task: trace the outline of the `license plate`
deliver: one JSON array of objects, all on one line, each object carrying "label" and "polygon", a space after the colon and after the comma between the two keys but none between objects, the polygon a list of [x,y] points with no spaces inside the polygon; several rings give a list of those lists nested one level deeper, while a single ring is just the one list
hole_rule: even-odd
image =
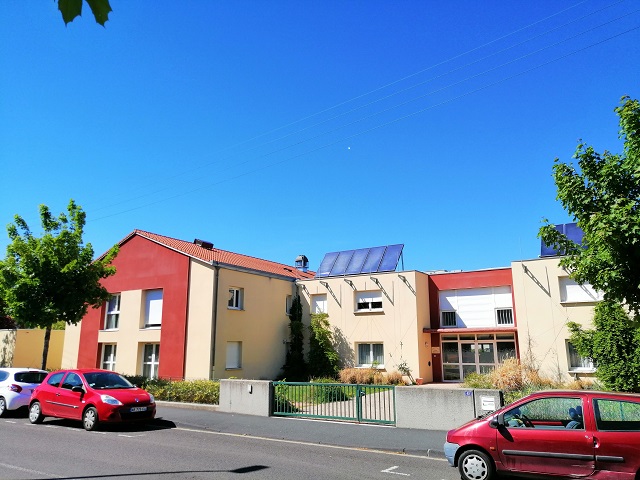
[{"label": "license plate", "polygon": [[145,406],[143,407],[132,407],[130,410],[130,412],[142,412],[147,410],[147,407]]}]

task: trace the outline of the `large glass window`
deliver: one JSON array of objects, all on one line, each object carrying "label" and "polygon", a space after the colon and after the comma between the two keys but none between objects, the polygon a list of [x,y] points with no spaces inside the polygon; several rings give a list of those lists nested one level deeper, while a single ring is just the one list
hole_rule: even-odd
[{"label": "large glass window", "polygon": [[117,329],[119,326],[120,302],[120,295],[116,294],[111,296],[107,304],[104,326],[104,330]]},{"label": "large glass window", "polygon": [[156,290],[150,290],[146,291],[145,296],[146,309],[145,310],[145,327],[159,327],[162,322],[163,290],[160,289]]},{"label": "large glass window", "polygon": [[358,346],[358,367],[384,367],[384,351],[382,343],[360,343]]},{"label": "large glass window", "polygon": [[488,373],[508,358],[515,358],[515,335],[511,333],[502,333],[498,334],[466,334],[458,335],[448,334],[442,336],[441,345],[443,376],[443,381],[462,381],[466,375],[473,373]]},{"label": "large glass window", "polygon": [[158,378],[159,358],[159,344],[145,344],[144,346],[142,371],[142,375],[147,378]]}]

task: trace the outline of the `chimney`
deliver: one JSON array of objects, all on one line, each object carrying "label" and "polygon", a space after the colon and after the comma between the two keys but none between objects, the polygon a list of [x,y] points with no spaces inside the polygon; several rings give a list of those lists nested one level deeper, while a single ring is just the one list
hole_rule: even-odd
[{"label": "chimney", "polygon": [[307,272],[308,270],[308,265],[309,261],[307,257],[304,255],[299,255],[295,260],[295,268],[303,272]]},{"label": "chimney", "polygon": [[213,248],[213,243],[204,240],[198,239],[194,239],[194,244],[199,246],[208,250],[212,250]]}]

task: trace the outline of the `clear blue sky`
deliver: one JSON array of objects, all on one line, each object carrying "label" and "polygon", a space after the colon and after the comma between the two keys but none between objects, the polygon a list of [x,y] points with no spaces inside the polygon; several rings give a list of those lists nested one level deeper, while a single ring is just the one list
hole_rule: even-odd
[{"label": "clear blue sky", "polygon": [[38,205],[43,203],[59,214],[72,197],[87,213],[86,239],[99,255],[137,228],[186,240],[202,238],[219,248],[289,264],[300,254],[306,254],[315,270],[326,252],[404,243],[404,269],[479,269],[510,265],[511,261],[539,256],[537,233],[543,216],[558,224],[571,220],[557,202],[551,174],[554,157],[570,162],[579,138],[601,150],[622,151],[614,109],[623,95],[640,98],[640,4],[636,1],[378,1],[111,1],[113,10],[105,29],[96,24],[85,3],[84,15],[65,27],[54,1],[36,2],[0,1],[0,253],[3,257],[8,241],[4,228],[18,213],[39,233]]}]

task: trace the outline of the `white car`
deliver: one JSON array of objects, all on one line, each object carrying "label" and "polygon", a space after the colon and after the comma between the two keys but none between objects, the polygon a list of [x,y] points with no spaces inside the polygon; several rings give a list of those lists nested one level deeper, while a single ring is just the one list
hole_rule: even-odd
[{"label": "white car", "polygon": [[0,417],[4,416],[8,410],[15,410],[21,407],[28,406],[32,392],[43,380],[49,373],[43,370],[27,368],[0,368]]}]

